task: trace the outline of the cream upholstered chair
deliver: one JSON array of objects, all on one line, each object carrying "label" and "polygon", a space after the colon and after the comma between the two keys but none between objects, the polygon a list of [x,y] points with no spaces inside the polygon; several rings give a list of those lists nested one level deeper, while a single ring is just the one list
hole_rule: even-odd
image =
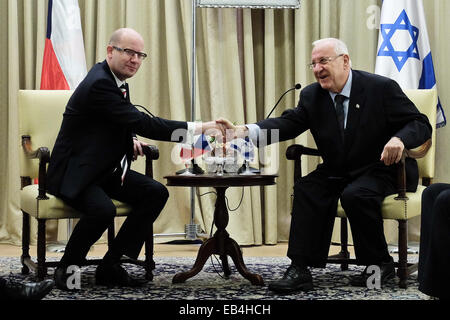
[{"label": "cream upholstered chair", "polygon": [[[408,276],[417,270],[417,263],[408,263],[407,258],[407,247],[408,243],[407,234],[407,221],[412,218],[420,215],[421,207],[421,198],[423,190],[430,184],[434,176],[435,168],[435,136],[437,95],[436,90],[405,90],[405,94],[409,97],[420,111],[427,116],[433,128],[432,138],[421,146],[412,150],[405,150],[401,163],[398,166],[398,194],[391,195],[385,198],[382,205],[382,213],[383,219],[397,220],[399,225],[398,242],[399,255],[396,264],[399,280],[399,285],[402,289],[407,287],[406,281]],[[337,212],[337,216],[341,218],[341,226],[340,230],[341,242],[341,253],[329,257],[327,263],[340,263],[343,270],[347,269],[348,264],[358,264],[357,259],[350,259],[350,255],[347,247],[348,240],[347,221],[346,215],[339,202]],[[287,159],[295,161],[294,174],[294,181],[297,181],[301,176],[301,155],[321,156],[317,149],[308,148],[297,144],[289,146],[286,152]],[[420,181],[416,192],[405,192],[406,186],[405,169],[404,162],[406,157],[418,158],[419,174]]]},{"label": "cream upholstered chair", "polygon": [[[80,218],[81,214],[53,195],[46,193],[46,170],[50,157],[50,148],[54,145],[61,123],[66,104],[73,92],[66,90],[19,90],[18,96],[19,116],[19,131],[22,147],[20,154],[20,171],[22,187],[20,193],[20,204],[23,215],[22,242],[22,274],[28,274],[30,269],[37,272],[38,279],[43,279],[47,272],[47,268],[56,266],[57,262],[46,262],[46,221],[50,219],[59,219]],[[145,267],[147,279],[152,280],[152,270],[156,267],[153,258],[153,229],[145,243],[145,260],[129,260],[124,262],[134,263]],[[30,215],[38,221],[37,248],[37,263],[32,260],[29,254],[30,232]],[[144,149],[146,157],[146,175],[153,176],[152,161],[158,159],[159,155],[158,149],[154,145]],[[121,202],[114,200],[117,210],[117,216],[125,216],[132,210],[129,206]],[[115,234],[114,223],[108,228],[108,245],[113,239]],[[89,259],[86,264],[99,264],[100,259]],[[31,184],[34,178],[38,178],[38,184]]]}]

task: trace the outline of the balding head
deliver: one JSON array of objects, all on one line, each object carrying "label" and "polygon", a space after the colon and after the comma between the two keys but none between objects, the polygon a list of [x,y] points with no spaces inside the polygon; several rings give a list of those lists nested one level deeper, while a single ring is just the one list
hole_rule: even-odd
[{"label": "balding head", "polygon": [[110,38],[109,45],[116,45],[114,46],[120,45],[121,42],[123,38],[133,37],[138,38],[144,43],[144,41],[142,37],[138,32],[133,29],[129,28],[120,28],[113,32],[113,33]]}]

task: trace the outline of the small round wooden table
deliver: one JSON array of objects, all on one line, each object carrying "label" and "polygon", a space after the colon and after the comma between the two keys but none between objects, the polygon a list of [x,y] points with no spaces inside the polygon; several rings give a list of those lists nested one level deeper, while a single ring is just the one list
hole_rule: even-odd
[{"label": "small round wooden table", "polygon": [[213,237],[205,241],[200,248],[194,265],[190,271],[178,273],[173,278],[172,283],[181,283],[194,276],[199,273],[210,256],[214,254],[219,255],[222,262],[225,277],[229,277],[231,273],[228,263],[227,255],[231,257],[237,269],[241,275],[255,285],[264,285],[262,277],[258,274],[250,273],[247,269],[244,263],[241,249],[235,240],[231,238],[226,230],[229,220],[229,215],[226,205],[225,192],[228,187],[253,186],[274,185],[277,175],[267,175],[263,174],[247,175],[232,175],[224,174],[223,176],[204,174],[202,175],[172,175],[163,177],[167,180],[167,186],[200,187],[214,187],[217,192],[217,196],[215,204],[214,219],[215,225],[217,229]]}]

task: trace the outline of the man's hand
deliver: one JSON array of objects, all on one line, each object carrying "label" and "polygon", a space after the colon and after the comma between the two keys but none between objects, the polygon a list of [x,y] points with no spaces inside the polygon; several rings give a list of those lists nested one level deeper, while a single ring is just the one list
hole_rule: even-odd
[{"label": "man's hand", "polygon": [[222,118],[216,119],[216,123],[223,125],[226,129],[226,133],[225,138],[227,142],[236,138],[245,138],[248,134],[248,129],[246,126],[242,125],[235,125],[230,121],[226,119]]},{"label": "man's hand", "polygon": [[226,132],[226,128],[223,124],[217,123],[215,122],[217,121],[210,121],[208,122],[202,122],[199,126],[197,122],[196,125],[194,135],[197,135],[202,133],[206,135],[215,137],[218,141],[222,141],[225,136]]},{"label": "man's hand", "polygon": [[133,161],[136,160],[139,155],[141,156],[145,156],[144,155],[142,148],[144,146],[148,146],[148,144],[140,141],[137,138],[133,137],[134,150]]},{"label": "man's hand", "polygon": [[383,161],[386,166],[393,165],[391,164],[397,163],[401,160],[404,148],[404,145],[402,141],[397,137],[392,137],[385,146],[381,155],[381,159],[379,160]]}]

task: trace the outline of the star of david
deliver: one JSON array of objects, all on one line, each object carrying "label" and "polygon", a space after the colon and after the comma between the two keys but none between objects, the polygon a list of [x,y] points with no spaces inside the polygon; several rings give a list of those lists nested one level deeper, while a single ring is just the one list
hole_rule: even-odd
[{"label": "star of david", "polygon": [[[400,14],[396,21],[392,24],[381,24],[381,34],[383,38],[383,41],[378,52],[378,56],[390,56],[393,60],[399,72],[400,72],[406,62],[409,58],[413,58],[420,59],[417,43],[419,35],[419,29],[412,25],[407,14],[404,9]],[[392,44],[391,40],[393,36],[397,30],[407,30],[412,38],[412,43],[409,48],[405,51],[399,51],[395,50]]]}]

